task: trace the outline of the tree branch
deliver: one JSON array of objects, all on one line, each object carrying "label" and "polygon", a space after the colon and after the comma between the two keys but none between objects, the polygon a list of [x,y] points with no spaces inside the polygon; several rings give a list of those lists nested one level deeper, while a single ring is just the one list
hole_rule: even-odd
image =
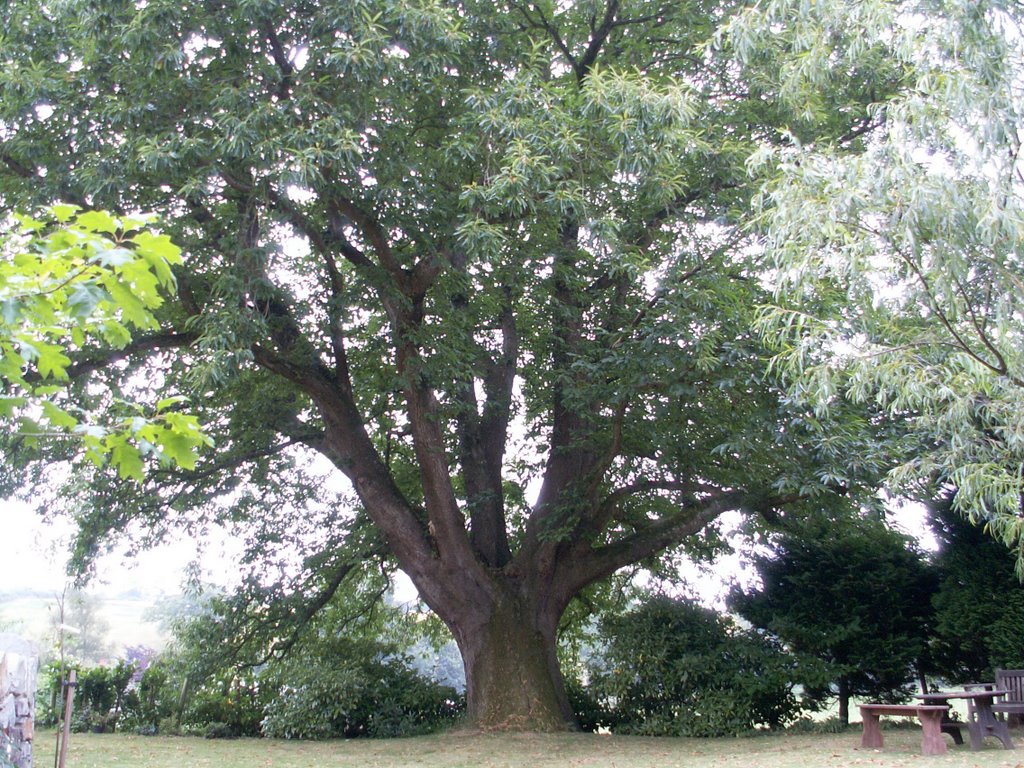
[{"label": "tree branch", "polygon": [[136,338],[123,348],[106,351],[102,356],[84,359],[74,363],[66,369],[68,376],[73,379],[96,371],[118,362],[128,359],[134,355],[158,351],[165,348],[170,349],[180,348],[189,346],[199,339],[199,335],[194,332],[165,332]]},{"label": "tree branch", "polygon": [[616,25],[615,21],[620,5],[620,0],[608,0],[603,18],[599,26],[593,32],[586,51],[574,66],[577,82],[582,83],[593,67],[607,38]]},{"label": "tree branch", "polygon": [[269,43],[271,55],[282,76],[275,95],[281,100],[289,99],[295,71],[294,66],[288,58],[282,46],[276,31],[267,20],[260,23],[260,31]]}]

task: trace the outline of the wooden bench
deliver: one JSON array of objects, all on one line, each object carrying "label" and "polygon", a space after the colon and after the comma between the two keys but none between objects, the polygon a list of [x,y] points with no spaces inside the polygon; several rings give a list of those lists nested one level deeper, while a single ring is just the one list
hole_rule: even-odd
[{"label": "wooden bench", "polygon": [[995,689],[1009,691],[1004,697],[990,706],[993,712],[1006,714],[1011,716],[1011,720],[1020,720],[1024,714],[1024,669],[995,669]]},{"label": "wooden bench", "polygon": [[880,748],[884,745],[879,720],[879,715],[917,716],[922,725],[922,754],[927,755],[938,755],[947,753],[947,748],[942,736],[942,722],[949,710],[949,706],[920,704],[914,705],[905,705],[871,703],[859,705],[863,726],[861,746],[865,748]]}]

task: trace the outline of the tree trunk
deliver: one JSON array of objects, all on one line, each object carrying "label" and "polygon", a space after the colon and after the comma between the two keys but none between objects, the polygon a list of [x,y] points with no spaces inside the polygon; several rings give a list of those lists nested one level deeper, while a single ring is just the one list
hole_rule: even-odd
[{"label": "tree trunk", "polygon": [[845,726],[849,724],[849,711],[850,693],[848,681],[845,676],[840,678],[839,682],[838,701],[838,717],[841,724]]},{"label": "tree trunk", "polygon": [[543,622],[539,620],[529,601],[505,595],[486,616],[449,620],[463,659],[466,676],[467,718],[469,725],[487,730],[563,731],[575,727],[575,717],[567,697],[557,657],[555,626],[540,626]]}]

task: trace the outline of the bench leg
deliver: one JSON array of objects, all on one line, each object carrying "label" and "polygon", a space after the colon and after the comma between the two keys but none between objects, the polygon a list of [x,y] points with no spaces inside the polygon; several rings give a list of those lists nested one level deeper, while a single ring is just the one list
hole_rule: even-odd
[{"label": "bench leg", "polygon": [[1014,749],[1014,745],[1010,736],[1007,721],[997,719],[993,726],[993,735],[1000,740],[1005,749]]},{"label": "bench leg", "polygon": [[883,739],[879,719],[879,715],[871,712],[862,712],[863,731],[861,744],[862,748],[881,748],[883,745]]},{"label": "bench leg", "polygon": [[939,755],[947,753],[946,743],[942,737],[942,722],[945,712],[930,712],[920,711],[919,716],[922,726],[922,754],[927,755]]}]

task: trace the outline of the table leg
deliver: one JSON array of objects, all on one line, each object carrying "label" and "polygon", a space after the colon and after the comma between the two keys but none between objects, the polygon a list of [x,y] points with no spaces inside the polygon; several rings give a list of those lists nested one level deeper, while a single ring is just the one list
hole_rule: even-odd
[{"label": "table leg", "polygon": [[942,711],[928,712],[923,711],[918,713],[922,726],[922,753],[926,755],[939,755],[947,753],[946,743],[942,737],[942,721],[946,713]]},{"label": "table leg", "polygon": [[881,748],[883,745],[883,739],[880,726],[879,715],[871,712],[862,712],[862,721],[863,727],[862,740],[861,744],[862,748]]},{"label": "table leg", "polygon": [[1005,749],[1015,749],[1009,733],[1007,722],[996,717],[990,706],[989,702],[977,701],[974,710],[974,718],[969,724],[972,751],[976,751],[982,748],[985,736],[991,735],[999,739]]}]

